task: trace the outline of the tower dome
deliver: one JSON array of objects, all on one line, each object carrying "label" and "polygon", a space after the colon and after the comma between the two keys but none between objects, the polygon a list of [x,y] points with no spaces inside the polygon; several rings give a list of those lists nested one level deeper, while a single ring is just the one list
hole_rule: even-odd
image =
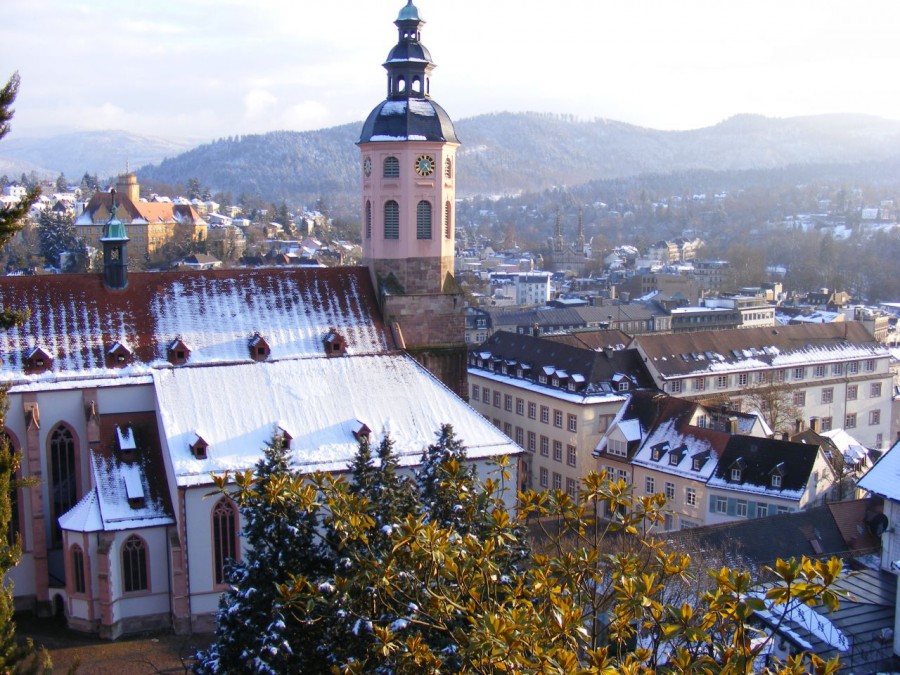
[{"label": "tower dome", "polygon": [[398,28],[398,42],[391,50],[383,66],[388,72],[387,98],[372,110],[362,128],[359,143],[405,140],[420,140],[458,143],[454,126],[447,112],[431,98],[430,86],[431,72],[435,67],[430,52],[420,41],[422,21],[414,4],[409,0],[407,5],[402,8],[395,23]]}]

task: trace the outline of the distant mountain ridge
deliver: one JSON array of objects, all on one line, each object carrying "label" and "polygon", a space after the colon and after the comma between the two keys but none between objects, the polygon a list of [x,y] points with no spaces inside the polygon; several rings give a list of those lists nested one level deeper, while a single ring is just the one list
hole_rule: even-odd
[{"label": "distant mountain ridge", "polygon": [[128,165],[132,169],[140,166],[158,163],[164,159],[185,152],[196,145],[192,141],[175,141],[140,135],[118,130],[73,132],[43,138],[21,137],[14,133],[0,142],[0,167],[9,167],[8,172],[10,176],[33,170],[40,175],[56,177],[62,172],[73,182],[78,182],[85,172],[98,175],[100,179],[122,173]]},{"label": "distant mountain ridge", "polygon": [[[585,121],[562,115],[503,112],[459,120],[455,126],[463,144],[458,155],[459,196],[505,194],[606,179],[675,171],[764,169],[807,164],[848,164],[900,157],[900,122],[865,115],[847,114],[774,119],[756,115],[738,115],[713,126],[689,131],[660,131],[605,119]],[[257,194],[269,201],[303,202],[322,196],[353,197],[359,193],[360,169],[356,142],[362,123],[354,123],[315,131],[299,132],[283,131],[221,139],[177,154],[168,149],[168,159],[141,167],[139,177],[174,185],[195,177],[214,191]],[[89,161],[95,152],[124,154],[111,137],[101,144],[96,134],[83,150],[82,161]],[[0,146],[0,159],[6,157],[11,140]],[[136,149],[129,160],[132,167],[138,166]],[[124,161],[109,173],[121,172]]]}]

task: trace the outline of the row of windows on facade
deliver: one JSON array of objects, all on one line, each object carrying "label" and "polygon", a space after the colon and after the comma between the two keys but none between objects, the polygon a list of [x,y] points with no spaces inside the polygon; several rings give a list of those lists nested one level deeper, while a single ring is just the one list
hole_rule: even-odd
[{"label": "row of windows on facade", "polygon": [[[771,515],[787,513],[796,510],[784,505],[774,505],[764,502],[754,502],[742,499],[733,499],[719,495],[710,495],[709,506],[709,512],[715,514],[724,514],[750,518],[755,517],[761,518]],[[685,487],[682,502],[685,506],[694,507],[698,506],[698,495],[697,488]],[[674,504],[676,500],[676,483],[665,481],[662,492],[670,504]],[[652,476],[646,476],[644,480],[644,492],[649,495],[657,493],[656,479]],[[627,482],[629,477],[627,471],[610,467],[606,467],[609,477],[616,477]]]},{"label": "row of windows on facade", "polygon": [[[383,160],[383,178],[399,178],[400,174],[400,163],[398,157],[390,156]],[[452,161],[449,157],[445,159],[444,168],[444,177],[448,179],[452,179]]]},{"label": "row of windows on facade", "polygon": [[[389,200],[384,204],[383,215],[383,238],[390,240],[400,240],[400,211],[398,202],[394,200]],[[429,240],[433,238],[433,224],[432,204],[426,200],[420,200],[416,208],[416,240]],[[444,224],[444,239],[452,239],[452,205],[448,200],[445,205]],[[367,201],[365,207],[365,234],[367,240],[372,238],[373,210],[371,202]]]},{"label": "row of windows on facade", "polygon": [[[726,375],[720,375],[709,377],[704,376],[691,378],[694,391],[703,391],[709,388],[711,379],[714,387],[718,389],[726,389],[730,386],[747,386],[751,384],[768,384],[772,382],[779,383],[787,381],[787,368],[773,371],[759,371],[751,378],[751,373],[738,373],[732,376]],[[829,374],[833,376],[854,375],[860,373],[860,361],[853,361],[849,363],[835,363],[830,365],[818,365],[813,368],[813,378],[826,378]],[[791,370],[791,380],[798,381],[806,379],[807,367],[796,367]],[[671,381],[669,388],[672,393],[682,392],[686,387],[686,378]],[[864,361],[864,372],[869,373],[876,372],[876,361],[872,359]],[[848,390],[853,387],[857,385],[848,385]],[[880,385],[878,396],[880,396]]]},{"label": "row of windows on facade", "polygon": [[[551,489],[551,473],[547,467],[539,467],[539,487],[546,489]],[[566,493],[573,499],[577,498],[578,480],[571,478],[566,478]],[[562,475],[557,472],[552,472],[552,490],[562,490]],[[525,482],[530,484],[530,473],[526,467],[526,474],[528,477]]]},{"label": "row of windows on facade", "polygon": [[[237,531],[238,519],[236,507],[229,499],[223,498],[217,503],[212,512],[213,576],[216,585],[220,586],[226,583],[226,566],[229,561],[239,560],[239,550],[237,546]],[[145,540],[137,535],[131,535],[121,546],[122,593],[136,593],[150,591],[149,579],[148,546]],[[77,543],[70,546],[71,574],[71,586],[75,594],[83,594],[87,593],[86,578],[86,568],[83,549]]]},{"label": "row of windows on facade", "polygon": [[[532,431],[525,432],[524,428],[516,426],[514,429],[510,422],[502,422],[494,417],[492,421],[497,428],[502,430],[508,437],[514,440],[516,444],[534,454],[537,450],[538,444],[538,435]],[[567,443],[566,448],[566,463],[573,467],[577,467],[577,447]],[[563,462],[563,442],[555,439],[551,442],[553,446],[553,460],[559,463]],[[540,455],[544,457],[550,457],[550,438],[540,434]]]},{"label": "row of windows on facade", "polygon": [[[513,412],[513,396],[509,394],[503,394],[499,391],[473,384],[472,389],[472,400],[481,402],[498,408],[502,407],[507,412]],[[535,402],[515,397],[515,413],[520,416],[525,416],[527,407],[527,418],[537,420],[538,406]],[[550,424],[551,410],[547,405],[540,405],[540,421],[545,424]],[[577,431],[577,415],[569,413],[566,417],[566,428],[573,433]],[[553,408],[553,426],[563,429],[563,411]]]}]

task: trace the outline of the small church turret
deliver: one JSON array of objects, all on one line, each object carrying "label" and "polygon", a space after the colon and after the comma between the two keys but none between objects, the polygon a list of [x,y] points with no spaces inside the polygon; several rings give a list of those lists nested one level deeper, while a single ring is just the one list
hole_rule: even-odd
[{"label": "small church turret", "polygon": [[103,275],[104,284],[111,290],[121,290],[126,288],[128,283],[127,272],[127,245],[129,240],[125,226],[117,216],[118,206],[116,199],[116,192],[113,188],[111,192],[110,218],[105,225],[103,235],[100,240],[103,247],[103,260],[104,264]]},{"label": "small church turret", "polygon": [[422,21],[412,0],[408,0],[397,17],[398,40],[383,65],[387,72],[387,98],[374,108],[365,122],[358,142],[362,183],[363,262],[369,269],[379,295],[384,318],[406,350],[460,395],[465,396],[466,364],[464,311],[465,299],[454,278],[455,240],[455,154],[459,144],[451,118],[432,98],[431,74],[435,66],[429,51],[421,42]]}]

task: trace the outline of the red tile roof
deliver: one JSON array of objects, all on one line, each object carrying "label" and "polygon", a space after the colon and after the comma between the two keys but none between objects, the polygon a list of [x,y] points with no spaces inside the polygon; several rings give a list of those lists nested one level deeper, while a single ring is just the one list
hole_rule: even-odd
[{"label": "red tile roof", "polygon": [[[366,268],[294,268],[129,274],[127,289],[118,292],[106,289],[99,274],[0,277],[0,306],[9,309],[29,309],[32,314],[23,326],[0,334],[0,381],[12,382],[51,378],[65,375],[122,376],[165,361],[167,346],[180,337],[191,351],[190,363],[217,363],[249,360],[247,341],[257,332],[266,339],[272,350],[271,359],[324,354],[324,337],[335,328],[346,338],[348,354],[381,353],[395,349],[384,326],[367,269]],[[54,359],[51,373],[24,376],[24,356],[39,345]],[[117,370],[106,367],[105,353],[117,341],[126,343],[133,350],[134,364]]]}]

